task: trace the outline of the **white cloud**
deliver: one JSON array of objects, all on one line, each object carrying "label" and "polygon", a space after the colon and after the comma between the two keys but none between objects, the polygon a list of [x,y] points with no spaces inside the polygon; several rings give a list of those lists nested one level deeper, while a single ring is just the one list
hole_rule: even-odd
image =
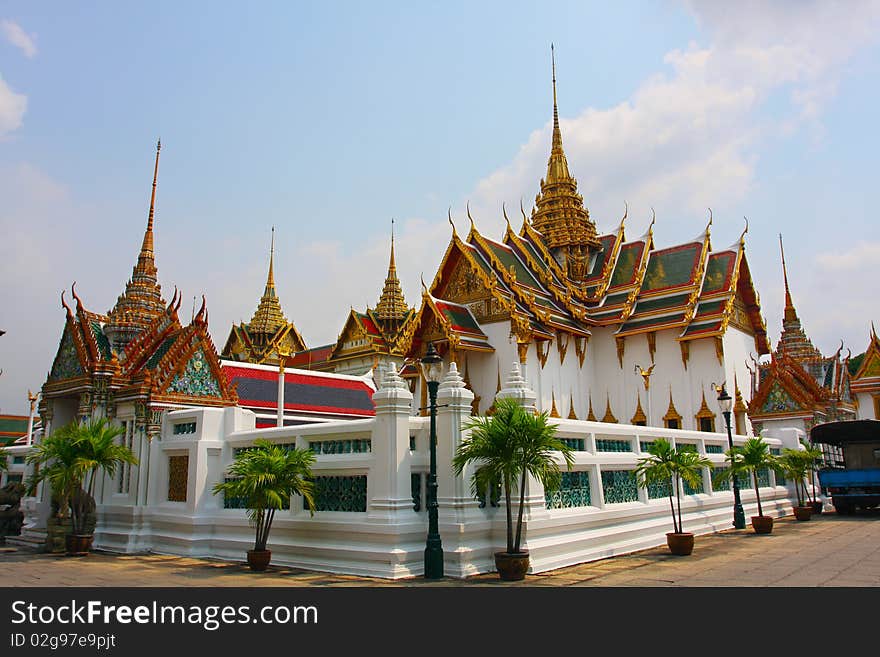
[{"label": "white cloud", "polygon": [[850,276],[850,272],[862,269],[866,271],[870,268],[875,268],[880,261],[880,242],[870,242],[862,241],[847,251],[818,254],[817,259],[820,266],[829,274],[838,273]]},{"label": "white cloud", "polygon": [[[568,162],[594,219],[604,231],[617,224],[625,201],[629,202],[631,227],[648,222],[652,205],[658,210],[657,234],[662,243],[686,236],[676,233],[675,220],[683,216],[705,215],[706,207],[726,207],[744,198],[753,187],[760,148],[769,139],[793,134],[806,124],[816,131],[823,108],[834,94],[843,65],[859,49],[880,35],[880,2],[852,2],[844,12],[829,2],[770,3],[746,1],[732,6],[726,2],[688,3],[711,42],[707,45],[690,44],[686,49],[674,49],[663,58],[669,70],[645,80],[630,98],[609,109],[589,108],[573,118],[560,120]],[[472,205],[489,230],[501,230],[501,201],[516,204],[523,194],[527,211],[546,167],[551,127],[549,120],[543,129],[532,133],[513,160],[477,183]],[[787,92],[790,110],[781,118],[766,119],[758,111],[770,93]],[[562,99],[567,82],[563,68],[558,76]],[[688,237],[693,228],[682,229]]]},{"label": "white cloud", "polygon": [[0,75],[0,137],[20,127],[27,107],[27,100],[26,96],[14,92],[5,82]]},{"label": "white cloud", "polygon": [[29,35],[16,23],[7,19],[5,19],[0,22],[0,29],[7,41],[21,50],[27,58],[33,58],[37,53],[37,48],[35,42],[36,35]]}]

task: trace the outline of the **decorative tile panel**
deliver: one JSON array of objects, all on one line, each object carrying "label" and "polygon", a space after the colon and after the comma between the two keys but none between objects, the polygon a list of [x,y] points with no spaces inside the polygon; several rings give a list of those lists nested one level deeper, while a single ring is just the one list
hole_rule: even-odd
[{"label": "decorative tile panel", "polygon": [[731,490],[731,483],[729,478],[726,478],[722,481],[715,483],[715,476],[721,476],[717,473],[729,471],[729,467],[712,467],[713,491],[726,491]]},{"label": "decorative tile panel", "polygon": [[217,397],[221,396],[220,388],[212,372],[201,347],[195,352],[186,365],[184,372],[176,374],[169,386],[168,391],[193,396],[208,396]]},{"label": "decorative tile panel", "polygon": [[723,446],[719,445],[705,444],[705,452],[708,454],[722,454],[725,452],[725,448]]},{"label": "decorative tile panel", "polygon": [[650,482],[647,487],[647,491],[649,499],[655,499],[669,497],[672,489],[671,485],[669,481],[665,481],[661,482]]},{"label": "decorative tile panel", "polygon": [[79,376],[84,373],[77,353],[75,344],[69,328],[65,328],[59,347],[49,378],[52,380],[59,380],[71,378]]},{"label": "decorative tile panel", "polygon": [[562,480],[560,488],[552,493],[545,494],[545,501],[547,509],[583,507],[591,505],[591,494],[589,473],[584,471],[577,472],[562,472]]},{"label": "decorative tile panel", "polygon": [[315,511],[356,512],[366,512],[367,500],[367,475],[355,475],[353,476],[318,476],[314,478],[315,490],[314,489]]},{"label": "decorative tile panel", "polygon": [[631,446],[630,441],[626,440],[596,439],[596,450],[600,452],[627,452],[631,451]]},{"label": "decorative tile panel", "polygon": [[773,384],[761,409],[762,413],[784,412],[799,410],[799,406],[782,387],[778,382]]},{"label": "decorative tile panel", "polygon": [[638,501],[638,491],[636,478],[632,470],[618,470],[614,471],[602,471],[601,475],[605,504],[629,502]]},{"label": "decorative tile panel", "polygon": [[196,422],[187,422],[185,423],[175,423],[172,428],[172,435],[190,434],[194,434],[196,430]]},{"label": "decorative tile panel", "polygon": [[581,438],[560,438],[561,442],[570,448],[575,451],[585,451],[585,440]]},{"label": "decorative tile panel", "polygon": [[188,455],[174,455],[168,457],[169,472],[167,501],[180,502],[187,502],[188,464]]},{"label": "decorative tile panel", "polygon": [[371,452],[371,439],[351,439],[347,440],[334,440],[312,441],[308,444],[311,451],[317,454],[339,454],[362,453],[367,453]]}]

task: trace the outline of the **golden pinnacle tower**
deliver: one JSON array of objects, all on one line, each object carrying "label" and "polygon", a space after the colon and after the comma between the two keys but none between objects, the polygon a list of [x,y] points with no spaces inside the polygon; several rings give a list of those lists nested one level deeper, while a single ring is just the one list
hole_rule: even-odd
[{"label": "golden pinnacle tower", "polygon": [[553,103],[553,121],[552,144],[545,178],[540,181],[541,191],[536,198],[531,218],[532,226],[541,233],[551,252],[573,281],[584,280],[590,272],[594,255],[601,249],[596,227],[583,203],[583,197],[577,192],[577,180],[570,175],[563,147],[558,114],[555,69],[555,53],[551,44]]},{"label": "golden pinnacle tower", "polygon": [[154,319],[165,312],[165,305],[157,278],[157,270],[154,259],[154,247],[153,228],[159,157],[162,141],[158,141],[147,226],[138,258],[131,277],[113,309],[108,312],[108,322],[103,328],[104,333],[111,342],[116,351],[122,352],[130,342],[152,324]]},{"label": "golden pinnacle tower", "polygon": [[305,349],[305,343],[294,325],[285,318],[276,290],[274,278],[274,228],[273,226],[270,247],[270,258],[266,284],[258,305],[249,323],[243,323],[233,326],[222,352],[222,357],[245,362],[275,364],[286,354],[291,354]]},{"label": "golden pinnacle tower", "polygon": [[274,228],[273,226],[270,249],[270,259],[267,280],[260,302],[248,326],[251,338],[257,346],[263,346],[269,342],[279,328],[287,324],[276,291],[274,277]]},{"label": "golden pinnacle tower", "polygon": [[777,353],[786,354],[799,361],[808,360],[822,360],[822,355],[805,334],[794,307],[789,287],[782,238],[780,233],[779,239],[785,290],[785,303],[783,321],[783,329],[777,347]]},{"label": "golden pinnacle tower", "polygon": [[392,221],[391,249],[389,266],[383,289],[374,313],[375,317],[380,323],[385,331],[396,331],[411,312],[406,303],[396,271],[394,247],[393,219]]}]

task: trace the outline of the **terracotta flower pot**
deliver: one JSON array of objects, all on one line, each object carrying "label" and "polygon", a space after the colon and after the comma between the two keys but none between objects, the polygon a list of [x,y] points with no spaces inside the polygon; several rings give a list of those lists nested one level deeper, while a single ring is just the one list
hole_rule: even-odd
[{"label": "terracotta flower pot", "polygon": [[805,521],[810,520],[813,512],[812,506],[794,506],[793,510],[795,518],[799,521]]},{"label": "terracotta flower pot", "polygon": [[247,550],[247,562],[251,570],[261,572],[266,570],[271,560],[271,550]]},{"label": "terracotta flower pot", "polygon": [[751,516],[751,523],[756,534],[768,534],[772,532],[773,524],[773,518],[770,516]]},{"label": "terracotta flower pot", "polygon": [[671,553],[675,555],[686,556],[692,553],[694,545],[694,534],[686,532],[679,533],[672,532],[666,534],[668,547]]},{"label": "terracotta flower pot", "polygon": [[496,567],[501,579],[507,581],[519,581],[524,579],[529,566],[530,560],[528,550],[517,553],[497,552],[494,554]]},{"label": "terracotta flower pot", "polygon": [[66,554],[69,556],[84,556],[88,555],[93,539],[93,535],[89,534],[67,534],[65,538]]}]

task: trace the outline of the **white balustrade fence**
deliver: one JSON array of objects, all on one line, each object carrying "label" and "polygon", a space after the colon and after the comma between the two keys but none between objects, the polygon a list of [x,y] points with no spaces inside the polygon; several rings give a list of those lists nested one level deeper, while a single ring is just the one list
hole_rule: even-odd
[{"label": "white balustrade fence", "polygon": [[[140,464],[130,472],[129,493],[120,495],[117,481],[106,478],[97,493],[99,519],[94,546],[124,552],[146,551],[239,560],[253,547],[254,533],[240,500],[227,500],[211,491],[224,478],[237,450],[250,447],[258,438],[315,451],[316,512],[312,516],[298,497],[276,515],[269,539],[273,562],[317,570],[394,578],[421,574],[427,529],[426,498],[429,440],[428,417],[412,417],[412,394],[393,372],[374,395],[376,418],[255,430],[254,414],[244,409],[187,409],[165,413],[161,436],[140,449]],[[663,544],[672,524],[667,490],[639,488],[631,473],[650,442],[661,436],[707,456],[716,467],[724,467],[727,435],[721,434],[558,419],[558,435],[576,451],[572,472],[564,470],[562,490],[547,495],[538,481],[527,480],[524,510],[524,547],[530,551],[532,573]],[[490,490],[475,500],[470,491],[471,467],[459,478],[452,473],[451,458],[462,437],[462,424],[469,418],[472,396],[453,367],[438,392],[437,445],[439,521],[447,576],[459,577],[494,570],[493,552],[505,549],[506,524],[503,497]],[[700,489],[684,491],[681,499],[684,528],[698,535],[732,527],[732,492],[713,488],[711,469],[704,470]],[[790,512],[792,491],[770,471],[759,482],[764,514],[778,517]],[[535,398],[515,371],[499,396],[513,396],[529,407]],[[739,482],[746,516],[756,513],[755,492],[751,483]],[[779,440],[767,439],[775,450],[783,446]]]}]

